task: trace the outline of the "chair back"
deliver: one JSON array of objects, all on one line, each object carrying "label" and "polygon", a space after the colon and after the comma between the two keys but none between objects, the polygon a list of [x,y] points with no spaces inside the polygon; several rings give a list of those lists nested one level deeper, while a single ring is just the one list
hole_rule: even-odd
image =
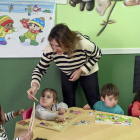
[{"label": "chair back", "polygon": [[28,119],[32,116],[31,115],[33,107],[32,107],[28,109],[23,113],[23,120]]},{"label": "chair back", "polygon": [[132,116],[132,106],[134,105],[130,104],[128,108],[128,116]]}]

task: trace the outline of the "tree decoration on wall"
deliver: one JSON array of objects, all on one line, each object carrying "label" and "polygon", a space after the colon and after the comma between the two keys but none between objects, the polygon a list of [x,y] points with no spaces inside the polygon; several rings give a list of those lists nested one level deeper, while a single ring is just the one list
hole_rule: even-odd
[{"label": "tree decoration on wall", "polygon": [[[112,7],[111,5],[111,0],[96,0],[96,1],[98,5],[97,4],[96,9],[97,13],[101,16],[105,16],[104,15],[108,7],[111,7],[110,10],[107,16],[106,22],[105,20],[102,21],[104,22],[99,25],[103,26],[102,28],[97,35],[98,36],[103,32],[108,24],[112,24],[117,22],[114,20],[109,20],[110,17],[113,10],[115,6],[117,1],[122,1],[120,0],[114,0],[113,4],[112,5]],[[95,0],[69,0],[69,4],[73,7],[75,7],[78,3],[80,6],[80,11],[84,11],[85,8],[85,6],[87,11],[92,11],[94,9],[95,5]],[[139,0],[124,0],[123,3],[126,6],[131,6],[140,5],[140,4]]]},{"label": "tree decoration on wall", "polygon": [[109,20],[109,18],[116,4],[117,0],[115,0],[111,8],[107,17],[107,20],[105,22],[104,20],[102,24],[99,24],[103,26],[103,27],[99,32],[97,35],[98,36],[103,32],[107,25],[108,24],[112,24],[116,22],[117,21],[111,20]]}]

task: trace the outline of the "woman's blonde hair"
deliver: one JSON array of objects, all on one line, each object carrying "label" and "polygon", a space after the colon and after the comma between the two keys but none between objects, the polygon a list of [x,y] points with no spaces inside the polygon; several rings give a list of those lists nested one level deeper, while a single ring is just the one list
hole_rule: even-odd
[{"label": "woman's blonde hair", "polygon": [[52,39],[56,39],[54,40],[59,44],[60,48],[62,43],[63,44],[66,50],[66,52],[70,58],[72,56],[72,52],[73,54],[75,49],[76,51],[76,44],[80,39],[81,41],[80,36],[77,36],[78,33],[75,31],[71,31],[66,24],[57,24],[51,31],[48,37],[48,40],[50,43]]}]

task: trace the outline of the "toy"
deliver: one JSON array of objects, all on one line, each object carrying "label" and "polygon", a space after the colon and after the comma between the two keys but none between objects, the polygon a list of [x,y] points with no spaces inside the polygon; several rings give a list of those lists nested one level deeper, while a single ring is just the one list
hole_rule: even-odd
[{"label": "toy", "polygon": [[74,125],[78,125],[77,121],[76,123],[75,121]]},{"label": "toy", "polygon": [[81,113],[81,111],[76,111],[70,110],[70,113],[76,114],[77,115]]},{"label": "toy", "polygon": [[77,117],[75,116],[65,116],[65,118],[63,122],[55,121],[48,121],[44,120],[40,121],[40,123],[36,125],[36,126],[45,128],[57,131],[61,131],[66,128],[69,124],[72,124],[70,123],[74,121],[73,120]]},{"label": "toy", "polygon": [[92,110],[87,114],[91,116],[95,114],[93,113],[97,111],[94,110]]},{"label": "toy", "polygon": [[101,114],[97,114],[95,120],[95,122],[103,123],[110,124],[116,124],[125,125],[132,126],[132,117],[129,116],[117,115]]},{"label": "toy", "polygon": [[25,125],[29,125],[29,123],[30,121],[27,122],[22,120],[23,121],[17,122],[20,124],[24,126]]},{"label": "toy", "polygon": [[75,122],[74,125],[80,125],[84,124],[89,125],[90,123],[90,121],[81,120],[79,123]]}]

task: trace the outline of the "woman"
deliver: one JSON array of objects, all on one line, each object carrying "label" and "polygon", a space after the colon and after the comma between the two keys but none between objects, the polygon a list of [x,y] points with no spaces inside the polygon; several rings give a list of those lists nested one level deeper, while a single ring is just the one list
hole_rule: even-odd
[{"label": "woman", "polygon": [[[39,63],[34,70],[32,76],[31,88],[27,91],[34,96],[39,88],[40,87],[40,83],[42,76],[44,76],[51,63],[51,61],[54,61],[61,71],[61,78],[63,97],[64,101],[69,107],[76,106],[75,99],[75,95],[78,82],[79,81],[82,87],[89,105],[92,107],[100,98],[97,72],[99,68],[97,62],[100,58],[102,54],[101,55],[101,50],[92,42],[90,41],[88,36],[84,36],[80,33],[76,32],[70,30],[67,25],[63,24],[57,24],[51,31],[48,37],[48,39],[50,43],[45,49],[42,57]],[[27,96],[31,99],[33,98],[29,95]]]}]

